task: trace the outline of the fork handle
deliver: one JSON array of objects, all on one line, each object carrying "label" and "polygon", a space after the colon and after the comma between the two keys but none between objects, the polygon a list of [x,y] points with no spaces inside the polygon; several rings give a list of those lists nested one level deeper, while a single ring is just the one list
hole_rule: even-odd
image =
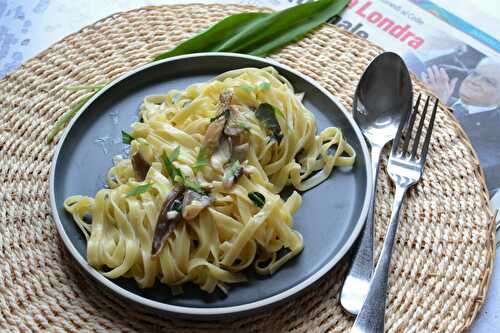
[{"label": "fork handle", "polygon": [[350,333],[380,333],[384,332],[384,325],[385,305],[389,268],[393,246],[395,241],[401,208],[404,196],[408,188],[398,186],[396,189],[389,226],[387,230],[381,254],[378,261],[372,278],[367,296],[360,312],[357,317],[353,327]]}]

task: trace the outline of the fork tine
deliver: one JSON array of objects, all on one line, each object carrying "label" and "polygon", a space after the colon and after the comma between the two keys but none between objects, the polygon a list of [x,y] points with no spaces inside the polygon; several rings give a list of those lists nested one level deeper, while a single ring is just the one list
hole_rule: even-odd
[{"label": "fork tine", "polygon": [[414,159],[415,158],[422,131],[425,121],[426,115],[428,108],[430,97],[431,96],[428,96],[425,103],[424,108],[417,131],[414,141],[410,159]]},{"label": "fork tine", "polygon": [[406,124],[414,111],[413,108],[410,108],[409,113],[408,115],[404,115],[401,120],[399,126],[392,144],[391,154],[392,156],[396,156],[401,137]]},{"label": "fork tine", "polygon": [[427,154],[431,136],[432,131],[435,120],[436,113],[438,108],[439,99],[436,98],[434,106],[427,131],[426,132],[426,137],[423,145],[420,162],[422,166],[426,163],[425,162]]},{"label": "fork tine", "polygon": [[414,124],[418,110],[421,98],[421,94],[419,94],[416,102],[413,108],[413,111],[411,115],[408,127],[406,131],[406,136],[404,144],[402,151],[406,152],[408,148],[410,142]]}]

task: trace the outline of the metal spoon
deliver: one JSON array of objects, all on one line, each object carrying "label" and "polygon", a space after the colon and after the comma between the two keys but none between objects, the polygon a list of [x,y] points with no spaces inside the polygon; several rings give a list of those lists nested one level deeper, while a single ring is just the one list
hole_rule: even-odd
[{"label": "metal spoon", "polygon": [[370,279],[373,271],[374,261],[373,255],[374,213],[376,187],[381,151],[386,144],[394,139],[399,125],[402,119],[407,117],[412,105],[412,86],[407,67],[403,61],[397,54],[390,52],[385,52],[376,57],[365,70],[358,84],[353,101],[353,116],[371,147],[371,160],[373,183],[371,204],[363,232],[354,256],[352,264],[342,287],[340,299],[341,305],[348,313],[355,315],[359,313],[369,289]]}]

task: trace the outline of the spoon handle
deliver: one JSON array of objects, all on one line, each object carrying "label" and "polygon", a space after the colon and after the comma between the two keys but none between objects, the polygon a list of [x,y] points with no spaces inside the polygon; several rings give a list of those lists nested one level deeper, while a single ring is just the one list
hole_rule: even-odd
[{"label": "spoon handle", "polygon": [[354,254],[353,260],[341,291],[340,300],[341,304],[345,311],[353,315],[357,315],[361,309],[362,306],[368,292],[371,277],[373,270],[373,251],[374,223],[374,215],[376,186],[378,175],[378,169],[381,153],[383,146],[371,145],[371,162],[373,182],[372,181],[371,203],[363,231]]}]

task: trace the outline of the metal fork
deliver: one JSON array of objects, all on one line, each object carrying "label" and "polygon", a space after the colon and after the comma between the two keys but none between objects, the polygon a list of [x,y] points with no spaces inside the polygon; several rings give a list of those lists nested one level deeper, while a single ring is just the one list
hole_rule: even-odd
[{"label": "metal fork", "polygon": [[[427,97],[412,145],[409,151],[413,128],[421,99],[420,94],[408,122],[405,138],[403,138],[402,133],[406,124],[401,123],[393,143],[387,170],[389,175],[396,187],[390,222],[386,235],[382,251],[370,283],[369,292],[352,328],[351,333],[384,333],[384,325],[385,303],[390,262],[399,220],[400,210],[405,194],[410,187],[418,182],[422,176],[439,100],[436,99],[425,135],[425,139],[420,154],[417,154],[424,126],[430,99]],[[404,139],[401,151],[398,147]]]}]

